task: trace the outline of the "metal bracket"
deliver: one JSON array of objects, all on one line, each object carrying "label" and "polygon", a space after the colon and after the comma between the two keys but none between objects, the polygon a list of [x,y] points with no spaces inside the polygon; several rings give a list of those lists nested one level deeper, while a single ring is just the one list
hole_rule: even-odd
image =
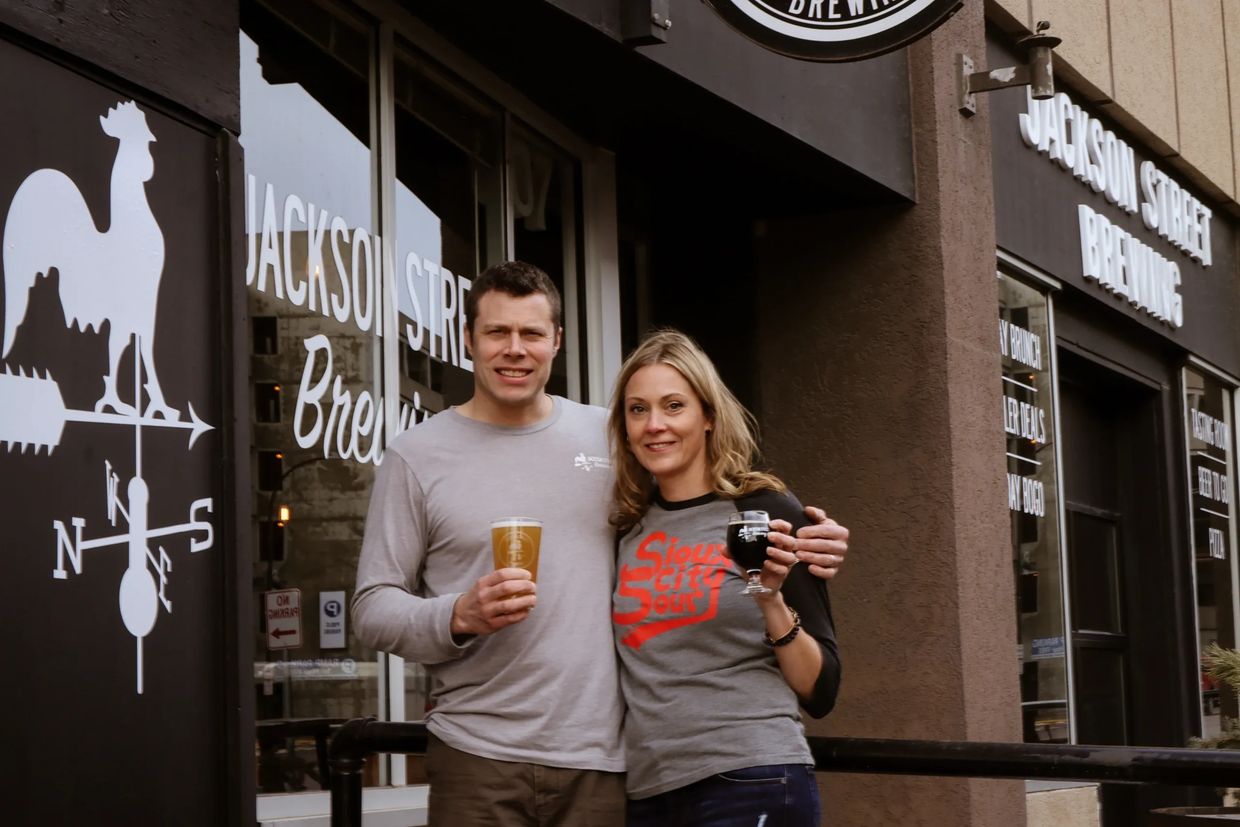
[{"label": "metal bracket", "polygon": [[621,8],[621,35],[624,43],[630,46],[651,45],[666,42],[671,25],[670,14],[670,0],[619,0]]},{"label": "metal bracket", "polygon": [[969,116],[976,114],[976,94],[1004,88],[1027,85],[1031,86],[1032,97],[1036,100],[1049,99],[1055,95],[1052,55],[1053,48],[1062,42],[1060,38],[1044,33],[1051,25],[1046,21],[1039,21],[1035,33],[1019,40],[1017,45],[1025,50],[1028,57],[1027,64],[983,71],[974,71],[974,64],[969,55],[961,53],[956,54],[956,80],[958,109],[962,113]]}]

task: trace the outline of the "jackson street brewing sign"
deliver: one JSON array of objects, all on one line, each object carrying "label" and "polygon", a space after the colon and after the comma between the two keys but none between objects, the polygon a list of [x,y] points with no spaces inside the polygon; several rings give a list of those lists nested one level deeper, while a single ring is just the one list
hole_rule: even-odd
[{"label": "jackson street brewing sign", "polygon": [[870,58],[902,47],[927,34],[942,23],[962,6],[964,0],[703,0],[735,29],[768,49],[793,57],[812,61],[845,62]]}]

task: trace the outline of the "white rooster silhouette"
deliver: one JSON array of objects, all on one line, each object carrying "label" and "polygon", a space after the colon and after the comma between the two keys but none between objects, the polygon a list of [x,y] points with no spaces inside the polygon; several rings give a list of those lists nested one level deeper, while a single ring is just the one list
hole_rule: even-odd
[{"label": "white rooster silhouette", "polygon": [[104,393],[94,406],[96,411],[112,410],[125,415],[142,415],[140,394],[131,405],[119,400],[116,377],[121,356],[134,336],[148,380],[145,386],[150,402],[144,415],[179,421],[180,413],[166,404],[159,385],[153,357],[158,289],[165,262],[164,238],[148,202],[144,185],[155,173],[149,144],[155,141],[143,113],[133,101],[119,103],[98,119],[104,133],[120,141],[111,176],[111,222],[106,231],[100,232],[77,186],[62,172],[44,167],[27,176],[12,199],[3,235],[5,306],[2,358],[8,355],[27,310],[30,288],[53,268],[59,271],[59,293],[66,326],[80,323],[85,330],[109,320],[109,373],[104,378]]}]

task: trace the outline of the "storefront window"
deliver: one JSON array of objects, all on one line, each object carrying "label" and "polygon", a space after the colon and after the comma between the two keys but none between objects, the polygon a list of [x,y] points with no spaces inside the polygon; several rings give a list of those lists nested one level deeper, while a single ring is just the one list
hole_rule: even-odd
[{"label": "storefront window", "polygon": [[[381,336],[383,332],[382,242],[376,230],[372,181],[371,31],[365,24],[309,4],[297,4],[294,17],[283,4],[246,5],[241,40],[241,143],[245,153],[247,266],[245,273],[253,335],[249,362],[255,408],[252,414],[254,549],[256,744],[260,793],[325,789],[320,746],[333,722],[377,712],[382,699],[382,660],[351,637],[347,619],[371,483],[384,440]],[[381,783],[378,762],[372,762],[366,782]]]},{"label": "storefront window", "polygon": [[[498,106],[403,41],[396,48],[394,73],[396,160],[395,199],[398,331],[402,366],[399,378],[402,426],[413,425],[453,405],[464,403],[473,393],[473,365],[466,348],[465,298],[471,288],[471,275],[505,259],[511,242],[514,257],[537,265],[546,271],[565,297],[564,327],[574,328],[575,269],[569,264],[577,247],[575,222],[563,216],[573,203],[574,168],[534,133],[520,127],[509,132],[505,165],[505,114]],[[391,719],[420,720],[431,703],[429,677],[421,665],[392,658],[393,666],[404,674],[404,691],[391,697]],[[578,347],[566,346],[554,361],[548,391],[568,395],[568,359],[578,360]],[[392,776],[414,783],[424,780],[421,760],[393,756]]]},{"label": "storefront window", "polygon": [[[465,301],[473,274],[504,259],[502,183],[503,111],[404,43],[396,50],[394,75],[395,119],[395,239],[397,326],[401,367],[398,377],[402,425],[411,426],[451,406],[467,401],[473,390],[472,364],[465,345]],[[390,717],[395,720],[422,720],[430,704],[430,680],[422,665],[392,657],[392,668],[403,674],[403,691],[392,690]],[[392,756],[392,777],[411,784],[425,781],[421,761]]]},{"label": "storefront window", "polygon": [[1007,489],[1016,590],[1015,597],[1022,662],[1021,691],[1025,741],[1067,743],[1070,734],[1067,683],[1055,422],[1049,302],[1043,293],[1000,273],[999,345],[1002,358],[1003,419],[1006,436]]},{"label": "storefront window", "polygon": [[[1232,390],[1206,372],[1190,368],[1184,368],[1185,416],[1197,610],[1199,654],[1214,641],[1228,648],[1236,646],[1237,593],[1234,556],[1235,541],[1231,481],[1234,458],[1232,446]],[[1222,714],[1236,718],[1236,709],[1223,707],[1234,703],[1234,699],[1221,697],[1219,689],[1203,671],[1200,680],[1203,736],[1207,738],[1219,734]]]},{"label": "storefront window", "polygon": [[[241,44],[242,144],[245,153],[247,265],[251,347],[254,550],[256,740],[260,794],[325,789],[321,749],[333,726],[355,716],[420,721],[430,704],[430,679],[421,665],[360,647],[347,623],[374,470],[393,436],[472,396],[474,368],[466,347],[465,303],[476,272],[513,257],[542,266],[564,294],[565,343],[553,366],[548,391],[579,399],[586,375],[577,321],[580,239],[580,161],[397,34],[329,4],[266,0],[243,4]],[[421,761],[394,755],[370,759],[366,784],[400,786],[425,781]],[[260,816],[286,817],[285,796],[260,796]],[[417,806],[415,796],[398,799],[405,808]]]}]

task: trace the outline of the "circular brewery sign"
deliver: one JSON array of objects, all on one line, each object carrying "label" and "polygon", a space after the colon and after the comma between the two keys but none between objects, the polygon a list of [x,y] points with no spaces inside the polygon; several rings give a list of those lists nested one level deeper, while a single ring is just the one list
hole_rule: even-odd
[{"label": "circular brewery sign", "polygon": [[853,61],[871,57],[902,47],[930,32],[960,8],[964,0],[704,0],[734,28],[765,47],[792,57],[816,61]]}]

